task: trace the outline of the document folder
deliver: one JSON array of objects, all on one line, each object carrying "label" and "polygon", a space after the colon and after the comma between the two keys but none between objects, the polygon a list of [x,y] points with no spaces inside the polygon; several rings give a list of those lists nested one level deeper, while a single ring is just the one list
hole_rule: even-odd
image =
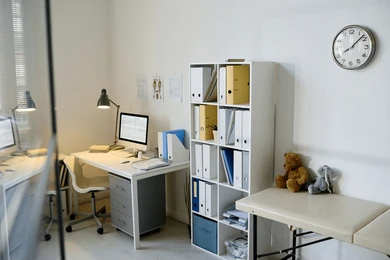
[{"label": "document folder", "polygon": [[184,145],[185,131],[184,129],[178,129],[176,130],[171,130],[162,132],[162,141],[163,149],[162,158],[164,159],[168,159],[168,140],[167,135],[170,134],[175,134],[178,138],[180,142]]},{"label": "document folder", "polygon": [[228,65],[226,71],[226,84],[227,92],[226,103],[231,105],[234,104],[240,104],[249,103],[249,66],[245,65],[234,65],[236,66]]},{"label": "document folder", "polygon": [[199,180],[197,179],[193,179],[192,184],[192,210],[198,212],[199,212]]},{"label": "document folder", "polygon": [[178,136],[175,134],[167,134],[168,154],[168,160],[175,162],[180,162],[189,161],[189,150],[185,148],[184,143],[183,145],[184,140],[179,140]]},{"label": "document folder", "polygon": [[191,98],[191,102],[203,102],[204,96],[205,95],[211,79],[211,70],[213,70],[209,67],[192,67],[190,71],[190,84]]},{"label": "document folder", "polygon": [[217,119],[217,106],[209,105],[200,105],[200,132],[199,139],[202,140],[214,140],[213,131],[212,125],[218,126]]}]

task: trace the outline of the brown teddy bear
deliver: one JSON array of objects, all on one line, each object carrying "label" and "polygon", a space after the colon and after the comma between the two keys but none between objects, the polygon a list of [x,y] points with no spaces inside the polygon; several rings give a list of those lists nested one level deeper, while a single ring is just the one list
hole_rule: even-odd
[{"label": "brown teddy bear", "polygon": [[282,188],[288,188],[291,192],[295,192],[299,191],[304,184],[308,181],[308,173],[305,167],[302,166],[302,163],[299,155],[295,153],[292,152],[284,154],[285,160],[284,167],[286,171],[284,175],[277,175],[275,179],[275,183],[277,187]]}]

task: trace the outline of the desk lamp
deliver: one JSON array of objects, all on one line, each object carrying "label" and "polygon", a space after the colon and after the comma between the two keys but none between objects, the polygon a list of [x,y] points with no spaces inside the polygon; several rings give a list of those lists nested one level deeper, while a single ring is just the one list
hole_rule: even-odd
[{"label": "desk lamp", "polygon": [[15,111],[20,112],[26,112],[35,111],[36,109],[35,103],[32,99],[29,91],[25,91],[25,100],[20,103],[13,109],[11,109],[15,126],[18,142],[17,144],[19,151],[11,153],[12,156],[25,155],[27,154],[27,152],[22,150],[19,133],[17,121],[16,120]]},{"label": "desk lamp", "polygon": [[106,89],[102,89],[100,98],[98,100],[97,104],[97,108],[102,109],[109,109],[110,107],[110,103],[114,104],[116,106],[117,110],[116,116],[115,131],[114,140],[114,144],[110,146],[110,149],[113,150],[117,150],[124,149],[125,147],[121,145],[117,145],[118,138],[117,133],[118,121],[119,115],[119,111],[120,105],[118,105],[110,99],[107,93]]}]

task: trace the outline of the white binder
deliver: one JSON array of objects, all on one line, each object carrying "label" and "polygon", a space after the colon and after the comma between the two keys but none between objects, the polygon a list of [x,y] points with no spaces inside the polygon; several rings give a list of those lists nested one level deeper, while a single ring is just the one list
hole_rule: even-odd
[{"label": "white binder", "polygon": [[192,67],[190,71],[190,80],[191,102],[203,102],[204,96],[205,95],[209,85],[211,78],[211,70],[213,70],[209,67]]},{"label": "white binder", "polygon": [[242,148],[242,127],[243,119],[242,121],[243,115],[243,110],[236,110],[235,113],[235,125],[234,129],[235,133],[235,147],[240,148]]},{"label": "white binder", "polygon": [[203,152],[203,178],[210,179],[216,179],[217,177],[217,148],[216,146],[203,144],[202,146]]},{"label": "white binder", "polygon": [[206,194],[206,183],[203,181],[199,180],[199,213],[205,215],[206,213]]},{"label": "white binder", "polygon": [[211,217],[212,217],[216,216],[217,210],[217,185],[215,184],[206,183],[205,189],[206,189],[205,195],[206,201],[206,216]]},{"label": "white binder", "polygon": [[175,163],[187,161],[189,161],[189,150],[185,148],[185,147],[176,134],[167,134],[168,155],[168,160],[169,160]]},{"label": "white binder", "polygon": [[[227,139],[228,129],[231,116],[234,110],[232,109],[223,108],[219,110],[219,115],[218,119],[219,119],[218,125],[219,131],[218,129],[219,137],[219,144],[224,145],[226,145],[230,143],[225,139]],[[231,136],[231,140],[233,137],[234,136]]]},{"label": "white binder", "polygon": [[233,166],[234,186],[234,187],[242,189],[243,175],[243,160],[242,151],[240,151],[234,150],[233,157],[234,161]]},{"label": "white binder", "polygon": [[249,170],[250,172],[249,165],[249,152],[245,151],[243,151],[242,154],[242,188],[245,190],[249,191]]},{"label": "white binder", "polygon": [[202,145],[200,144],[195,144],[195,162],[196,176],[199,177],[203,177],[203,160]]},{"label": "white binder", "polygon": [[197,106],[194,106],[194,127],[193,132],[194,130],[193,137],[194,138],[198,140],[200,139],[200,108],[197,104]]},{"label": "white binder", "polygon": [[158,132],[158,154],[159,152],[158,156],[159,158],[163,158],[163,136],[162,132]]},{"label": "white binder", "polygon": [[219,83],[219,104],[226,104],[226,67],[222,67],[220,68]]},{"label": "white binder", "polygon": [[251,130],[250,123],[250,111],[248,110],[243,110],[242,115],[242,148],[245,149],[250,149],[250,142],[251,144],[250,135],[251,137],[250,128]]}]

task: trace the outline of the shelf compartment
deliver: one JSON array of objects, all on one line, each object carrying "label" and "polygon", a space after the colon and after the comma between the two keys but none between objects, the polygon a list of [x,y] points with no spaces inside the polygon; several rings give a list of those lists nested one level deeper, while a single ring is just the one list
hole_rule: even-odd
[{"label": "shelf compartment", "polygon": [[234,236],[240,236],[238,235],[247,236],[248,233],[244,231],[239,230],[230,226],[226,225],[222,223],[219,223],[218,228],[219,234],[218,232],[219,237],[218,248],[218,255],[224,258],[229,259],[234,259],[234,257],[228,255],[226,250],[225,241],[229,239]]}]

